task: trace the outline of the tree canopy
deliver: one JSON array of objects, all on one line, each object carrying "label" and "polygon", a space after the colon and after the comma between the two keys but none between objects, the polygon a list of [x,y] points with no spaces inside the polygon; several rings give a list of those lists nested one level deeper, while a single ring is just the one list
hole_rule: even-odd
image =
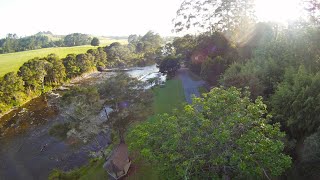
[{"label": "tree canopy", "polygon": [[247,24],[251,22],[254,18],[254,0],[231,0],[233,1],[225,0],[220,1],[212,0],[184,0],[181,5],[177,12],[177,16],[174,20],[175,25],[174,30],[178,32],[188,29],[195,28],[195,27],[199,28],[203,31],[212,31],[210,32],[218,31],[231,32],[238,28],[241,25]]},{"label": "tree canopy", "polygon": [[134,127],[128,135],[131,149],[138,152],[149,161],[157,164],[163,176],[172,179],[203,179],[229,177],[245,179],[277,176],[290,167],[291,161],[290,157],[282,153],[284,145],[281,140],[285,134],[279,130],[279,124],[269,124],[271,115],[267,115],[266,106],[262,101],[261,97],[257,98],[255,102],[251,102],[248,92],[242,93],[236,88],[225,89],[219,88],[214,88],[202,98],[194,98],[193,103],[185,106],[183,110],[178,110],[174,113],[170,115],[166,114],[159,115],[154,121],[145,122]]},{"label": "tree canopy", "polygon": [[96,37],[94,37],[91,41],[91,45],[94,46],[99,46],[100,42],[100,40]]}]

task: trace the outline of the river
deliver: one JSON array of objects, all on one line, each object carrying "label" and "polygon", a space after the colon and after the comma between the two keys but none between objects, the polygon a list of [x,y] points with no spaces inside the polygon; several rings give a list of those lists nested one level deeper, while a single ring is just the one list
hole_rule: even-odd
[{"label": "river", "polygon": [[[49,174],[52,169],[57,168],[64,170],[69,170],[73,168],[78,167],[87,163],[89,159],[89,153],[93,151],[100,151],[96,142],[90,142],[86,144],[76,143],[72,140],[64,141],[60,141],[48,135],[48,131],[52,124],[61,121],[63,117],[59,114],[59,110],[56,105],[56,99],[60,97],[50,94],[45,94],[32,100],[23,106],[7,114],[0,119],[1,124],[0,129],[0,180],[20,180],[47,179]],[[135,77],[141,80],[145,80],[159,75],[157,66],[153,65],[144,67],[132,68],[127,72],[130,76]],[[94,84],[107,79],[114,73],[111,72],[100,72],[76,83],[75,85],[79,85]],[[110,142],[110,133],[102,133],[97,138],[102,148],[107,147]],[[166,78],[161,76],[163,80]],[[53,92],[56,94],[60,92]]]}]

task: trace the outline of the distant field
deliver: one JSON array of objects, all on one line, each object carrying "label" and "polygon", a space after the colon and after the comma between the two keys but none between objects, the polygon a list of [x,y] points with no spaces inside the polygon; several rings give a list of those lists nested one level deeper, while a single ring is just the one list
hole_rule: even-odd
[{"label": "distant field", "polygon": [[[56,54],[61,58],[62,58],[69,54],[73,53],[77,54],[84,53],[89,49],[91,49],[96,48],[96,47],[89,45],[84,45],[86,46],[67,47],[63,47],[47,48],[29,51],[17,52],[16,53],[0,54],[0,77],[9,72],[14,71],[14,72],[18,71],[21,65],[25,62],[35,57],[44,57],[51,53],[55,53]],[[101,46],[105,46],[110,44],[113,42],[127,43],[127,41],[125,40],[117,40],[105,39],[101,39]]]}]

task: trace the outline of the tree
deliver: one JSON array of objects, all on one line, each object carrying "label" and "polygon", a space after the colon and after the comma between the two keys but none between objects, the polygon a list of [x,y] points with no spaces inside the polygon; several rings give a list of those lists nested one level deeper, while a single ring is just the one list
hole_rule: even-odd
[{"label": "tree", "polygon": [[118,75],[111,77],[106,81],[100,85],[99,89],[102,99],[106,99],[105,100],[104,104],[112,107],[113,111],[110,115],[110,121],[113,129],[119,132],[120,139],[123,141],[124,139],[124,134],[131,123],[138,121],[144,120],[149,115],[152,110],[150,105],[152,98],[152,94],[145,89],[146,83],[131,77],[123,73],[118,74]]},{"label": "tree", "polygon": [[320,124],[319,113],[320,115],[320,94],[319,90],[320,86],[320,73],[313,74],[307,72],[304,66],[300,66],[297,72],[294,68],[290,68],[286,70],[285,76],[283,81],[278,86],[275,93],[271,98],[272,110],[276,121],[281,123],[283,125],[290,136],[299,140],[315,132],[319,128]]},{"label": "tree", "polygon": [[132,58],[133,52],[129,49],[127,45],[116,44],[112,43],[109,47],[106,48],[106,52],[108,55],[109,65],[112,66],[123,66],[128,65],[130,64],[130,60],[132,60]]},{"label": "tree", "polygon": [[62,60],[63,62],[64,67],[65,65],[66,70],[67,78],[69,78],[69,79],[77,76],[81,74],[80,72],[80,68],[77,66],[76,61],[76,54],[68,54],[65,59],[64,57]]},{"label": "tree", "polygon": [[86,45],[90,44],[91,40],[91,36],[90,38],[87,34],[76,33],[72,33],[74,34],[69,34],[64,37],[64,45],[67,46],[75,46]]},{"label": "tree", "polygon": [[313,134],[305,139],[303,147],[302,160],[305,162],[316,162],[320,160],[320,134],[319,130]]},{"label": "tree", "polygon": [[168,56],[166,57],[162,60],[161,61],[159,65],[158,64],[159,69],[159,73],[160,72],[164,74],[166,74],[170,77],[173,77],[177,71],[179,68],[180,70],[180,63],[178,58],[174,56]]},{"label": "tree", "polygon": [[46,78],[47,73],[47,69],[49,64],[47,61],[39,59],[40,58],[35,58],[26,62],[19,68],[18,75],[22,78],[25,83],[25,86],[31,90],[39,90],[44,88],[45,76]]},{"label": "tree", "polygon": [[69,130],[66,135],[60,135],[64,136],[71,137],[70,136],[78,138],[83,141],[86,142],[91,139],[96,137],[98,134],[107,130],[107,126],[103,122],[105,121],[100,118],[99,113],[103,107],[103,101],[100,100],[100,95],[96,87],[90,86],[92,87],[76,87],[71,90],[63,95],[61,99],[60,106],[62,116],[65,117],[66,122],[65,122],[68,127],[69,125]]},{"label": "tree", "polygon": [[177,110],[172,115],[164,114],[157,116],[155,120],[145,122],[134,127],[128,134],[130,149],[139,152],[144,158],[152,163],[157,164],[164,178],[177,179],[217,179],[222,177],[240,179],[261,179],[265,177],[269,178],[280,175],[291,165],[291,158],[283,153],[284,145],[281,141],[285,134],[279,130],[279,124],[268,124],[270,117],[267,113],[265,104],[263,104],[261,97],[257,98],[255,102],[251,102],[248,91],[242,94],[237,88],[230,88],[225,90],[221,88],[214,88],[202,98],[194,98],[193,103],[185,106],[183,110]]},{"label": "tree", "polygon": [[309,14],[311,21],[312,22],[319,25],[320,23],[320,1],[318,0],[304,0],[305,8]]},{"label": "tree", "polygon": [[107,64],[107,55],[103,48],[101,47],[96,48],[98,49],[89,49],[87,52],[87,54],[92,54],[90,55],[94,56],[94,63],[96,67],[105,67]]},{"label": "tree", "polygon": [[129,35],[128,39],[128,43],[131,44],[135,45],[136,46],[140,40],[141,38],[141,37],[135,34],[131,34],[133,35]]},{"label": "tree", "polygon": [[8,72],[10,73],[5,74],[3,78],[0,81],[0,101],[4,102],[7,104],[13,103],[14,104],[18,104],[19,101],[22,101],[22,95],[24,91],[23,81],[21,77],[17,76],[17,74],[13,72]]},{"label": "tree", "polygon": [[196,27],[203,31],[208,31],[212,32],[217,31],[228,32],[232,32],[236,29],[241,25],[247,24],[251,22],[254,18],[254,0],[224,0],[220,1],[212,0],[184,0],[181,5],[178,11],[177,10],[177,15],[174,21],[175,25],[175,31],[178,32],[187,29],[187,30],[191,28]]},{"label": "tree", "polygon": [[258,71],[257,67],[254,66],[253,63],[248,63],[245,65],[243,65],[239,63],[234,63],[224,72],[220,79],[220,84],[226,87],[231,87],[233,86],[239,88],[243,88],[248,87],[251,93],[251,97],[254,99],[259,96],[265,95],[264,94],[264,92],[265,88],[261,82],[257,72]]},{"label": "tree", "polygon": [[212,84],[217,84],[218,80],[220,76],[225,70],[226,69],[225,60],[220,56],[218,56],[213,59],[209,58],[209,57],[202,63],[201,67],[200,76],[205,80],[211,83]]},{"label": "tree", "polygon": [[176,51],[176,54],[181,56],[183,58],[181,59],[189,60],[191,57],[192,52],[195,48],[197,44],[196,42],[196,38],[193,36],[188,34],[182,37],[176,37],[173,41],[172,45],[173,45]]},{"label": "tree", "polygon": [[48,85],[59,85],[64,82],[64,81],[66,77],[66,70],[64,65],[63,64],[62,60],[55,54],[49,54],[46,58],[46,59],[50,64],[48,70],[47,70],[48,72],[45,80]]},{"label": "tree", "polygon": [[94,68],[94,58],[91,54],[87,54],[87,53],[85,54],[80,54],[76,55],[76,63],[77,67],[81,68],[80,69],[80,73],[82,74],[86,72],[88,72]]},{"label": "tree", "polygon": [[100,42],[100,40],[96,37],[94,37],[91,41],[91,45],[94,46],[99,46]]}]

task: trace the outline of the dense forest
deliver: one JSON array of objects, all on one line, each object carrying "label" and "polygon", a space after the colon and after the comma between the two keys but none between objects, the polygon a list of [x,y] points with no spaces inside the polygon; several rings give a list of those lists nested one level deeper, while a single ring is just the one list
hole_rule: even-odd
[{"label": "dense forest", "polygon": [[0,40],[0,54],[17,52],[24,51],[39,49],[43,48],[56,47],[66,47],[86,45],[90,45],[93,38],[86,34],[76,33],[69,34],[63,37],[54,35],[49,31],[47,32],[40,32],[34,35],[19,38],[16,34],[8,34],[5,38],[1,39]]},{"label": "dense forest", "polygon": [[132,38],[129,40],[129,44],[121,44],[117,42],[111,44],[105,47],[99,47],[96,49],[90,49],[84,54],[70,54],[63,58],[60,58],[54,54],[50,54],[46,57],[36,57],[24,63],[20,68],[18,72],[11,72],[6,74],[0,78],[0,114],[3,114],[11,108],[22,104],[31,98],[36,96],[53,88],[57,87],[73,78],[98,69],[120,67],[141,66],[154,63],[157,54],[156,50],[162,45],[162,38],[157,34],[151,31],[150,31],[143,36],[131,35]]}]

